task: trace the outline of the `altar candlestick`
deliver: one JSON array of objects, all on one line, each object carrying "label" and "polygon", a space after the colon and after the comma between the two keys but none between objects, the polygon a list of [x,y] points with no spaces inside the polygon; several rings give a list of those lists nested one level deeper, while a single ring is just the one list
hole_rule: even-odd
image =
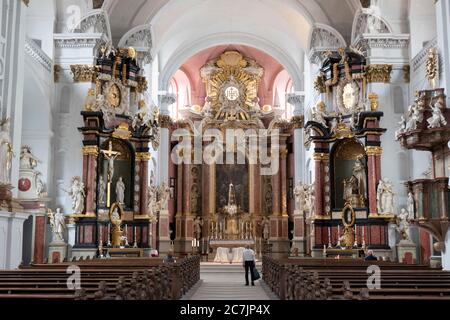
[{"label": "altar candlestick", "polygon": [[355,237],[354,243],[354,247],[357,247],[358,246],[357,237],[357,226],[355,223],[354,239]]},{"label": "altar candlestick", "polygon": [[111,235],[110,237],[111,233],[111,225],[112,224],[108,223],[108,241],[107,245],[110,246],[111,246]]}]

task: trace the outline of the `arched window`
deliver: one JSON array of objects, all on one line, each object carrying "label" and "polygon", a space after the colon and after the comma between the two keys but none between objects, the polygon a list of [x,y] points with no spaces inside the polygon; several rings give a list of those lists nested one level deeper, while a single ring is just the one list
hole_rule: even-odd
[{"label": "arched window", "polygon": [[180,111],[184,108],[189,108],[191,105],[191,85],[190,80],[186,73],[183,70],[179,69],[175,74],[172,79],[170,85],[169,92],[176,95],[176,101],[170,108],[170,113],[173,119],[179,119],[181,116]]},{"label": "arched window", "polygon": [[287,94],[292,93],[294,91],[292,78],[287,71],[284,69],[278,73],[274,80],[272,88],[273,92],[273,108],[280,108],[285,111],[281,114],[283,119],[289,119],[293,116],[294,106],[293,106],[287,102]]}]

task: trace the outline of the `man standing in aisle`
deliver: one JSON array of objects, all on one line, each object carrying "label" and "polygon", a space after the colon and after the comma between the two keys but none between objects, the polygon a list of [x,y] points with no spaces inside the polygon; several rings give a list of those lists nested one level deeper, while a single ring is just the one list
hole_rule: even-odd
[{"label": "man standing in aisle", "polygon": [[252,249],[251,250],[249,245],[246,245],[246,246],[243,252],[243,265],[245,269],[245,273],[246,285],[247,287],[249,285],[249,281],[248,274],[250,270],[251,282],[252,286],[254,286],[254,275],[253,270],[255,267],[255,254],[253,250]]}]

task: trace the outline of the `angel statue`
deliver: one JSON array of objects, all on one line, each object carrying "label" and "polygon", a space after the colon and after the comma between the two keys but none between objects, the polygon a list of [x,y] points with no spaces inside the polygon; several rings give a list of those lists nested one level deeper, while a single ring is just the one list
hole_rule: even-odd
[{"label": "angel statue", "polygon": [[137,126],[149,126],[152,120],[152,115],[150,111],[147,107],[146,103],[144,100],[140,100],[139,103],[139,109],[136,113],[133,118],[132,125],[133,129],[136,129]]},{"label": "angel statue", "polygon": [[403,134],[406,130],[406,121],[403,115],[402,114],[400,122],[398,123],[400,126],[400,128],[396,131],[395,132],[395,139],[398,140],[401,134]]},{"label": "angel statue", "polygon": [[6,185],[10,184],[10,172],[12,165],[12,159],[14,155],[13,149],[10,136],[10,122],[9,118],[0,123],[0,128],[1,126],[0,133],[0,185]]},{"label": "angel statue", "polygon": [[305,186],[299,181],[295,187],[293,191],[294,191],[295,201],[295,205],[298,211],[303,212],[305,204]]},{"label": "angel statue", "polygon": [[410,221],[409,214],[405,208],[401,208],[401,212],[396,218],[396,230],[400,233],[401,239],[402,240],[410,241],[409,234],[409,229]]},{"label": "angel statue", "polygon": [[71,185],[69,190],[61,189],[65,192],[71,197],[72,201],[72,209],[74,210],[74,214],[82,214],[84,210],[85,192],[85,186],[80,177],[76,176],[77,177],[73,177],[71,181]]},{"label": "angel statue", "polygon": [[65,221],[64,214],[62,213],[60,208],[57,208],[56,213],[53,213],[51,209],[48,209],[47,214],[48,217],[50,222],[52,233],[52,241],[55,242],[62,242],[64,241]]},{"label": "angel statue", "polygon": [[320,101],[312,110],[312,120],[321,124],[327,128],[325,116],[326,117],[327,117],[326,106],[324,102],[322,101]]},{"label": "angel statue", "polygon": [[441,111],[441,105],[439,101],[438,101],[431,105],[432,112],[432,116],[431,117],[427,119],[429,129],[438,128],[442,126],[446,126],[447,122]]}]

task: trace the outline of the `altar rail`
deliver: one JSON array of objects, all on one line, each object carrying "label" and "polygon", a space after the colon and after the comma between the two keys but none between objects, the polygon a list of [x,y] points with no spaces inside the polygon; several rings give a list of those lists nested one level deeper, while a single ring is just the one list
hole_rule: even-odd
[{"label": "altar rail", "polygon": [[[200,280],[200,260],[199,256],[177,259],[177,263],[164,264],[162,259],[137,258],[129,259],[104,259],[82,260],[57,264],[34,264],[30,267],[23,268],[15,271],[0,271],[0,299],[78,299],[82,300],[103,299],[134,299],[163,300],[167,299],[174,300],[180,299],[189,289]],[[78,266],[80,270],[81,290],[70,290],[67,286],[67,280],[72,273],[67,273],[68,266]]]},{"label": "altar rail", "polygon": [[[364,299],[379,300],[392,299],[415,300],[450,300],[450,272],[433,269],[423,265],[406,265],[394,263],[375,261],[367,262],[363,260],[309,259],[287,259],[277,260],[264,255],[262,268],[263,278],[272,291],[283,300],[312,300],[335,299]],[[381,271],[381,289],[367,290],[367,280],[372,273],[368,274],[366,269],[372,265],[377,265]]]}]

